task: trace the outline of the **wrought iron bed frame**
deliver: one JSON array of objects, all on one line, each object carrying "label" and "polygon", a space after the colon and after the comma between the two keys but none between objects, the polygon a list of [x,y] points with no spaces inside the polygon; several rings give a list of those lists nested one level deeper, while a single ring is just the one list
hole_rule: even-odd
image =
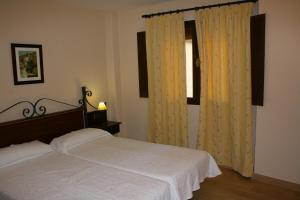
[{"label": "wrought iron bed frame", "polygon": [[26,106],[22,111],[22,114],[24,118],[31,118],[45,115],[47,113],[47,109],[45,105],[40,105],[40,102],[47,100],[47,101],[54,102],[68,106],[74,108],[82,108],[84,113],[85,119],[86,122],[87,112],[88,105],[89,106],[96,110],[98,109],[89,102],[87,97],[91,97],[92,95],[92,91],[88,90],[85,86],[81,88],[82,94],[82,99],[79,100],[79,106],[71,104],[61,101],[49,98],[41,98],[37,100],[34,102],[28,101],[26,100],[18,102],[0,111],[0,114],[2,114],[21,104],[27,104],[27,108]]}]

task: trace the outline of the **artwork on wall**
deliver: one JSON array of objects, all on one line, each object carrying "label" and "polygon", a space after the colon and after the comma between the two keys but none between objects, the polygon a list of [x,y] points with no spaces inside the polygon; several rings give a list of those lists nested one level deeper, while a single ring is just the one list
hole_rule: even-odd
[{"label": "artwork on wall", "polygon": [[11,44],[12,58],[13,70],[14,78],[14,84],[17,85],[28,84],[39,83],[43,83],[44,81],[43,68],[42,45],[32,44],[20,44],[13,43]]}]

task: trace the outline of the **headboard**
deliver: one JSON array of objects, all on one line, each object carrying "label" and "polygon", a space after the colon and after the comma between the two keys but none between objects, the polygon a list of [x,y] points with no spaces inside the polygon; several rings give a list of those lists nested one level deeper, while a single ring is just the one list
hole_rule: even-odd
[{"label": "headboard", "polygon": [[[92,92],[85,87],[82,87],[82,99],[79,100],[79,105],[74,105],[61,101],[53,99],[47,98],[41,98],[33,102],[25,100],[16,103],[0,111],[0,115],[18,106],[23,105],[23,109],[22,112],[24,119],[17,120],[1,123],[0,124],[0,148],[14,144],[18,144],[35,140],[39,140],[43,142],[48,143],[54,138],[65,134],[72,131],[84,128],[87,126],[87,105],[96,110],[98,109],[91,104],[90,104],[87,98],[88,97],[92,96]],[[73,108],[74,109],[48,114],[47,113],[47,108],[41,103],[45,101],[55,103]]]},{"label": "headboard", "polygon": [[17,144],[27,142],[34,140],[39,140],[43,142],[48,143],[54,138],[62,135],[72,131],[84,128],[84,113],[82,107],[78,108],[65,111],[48,114],[43,115],[35,117],[18,120],[2,123],[0,123],[0,148],[13,144]]}]

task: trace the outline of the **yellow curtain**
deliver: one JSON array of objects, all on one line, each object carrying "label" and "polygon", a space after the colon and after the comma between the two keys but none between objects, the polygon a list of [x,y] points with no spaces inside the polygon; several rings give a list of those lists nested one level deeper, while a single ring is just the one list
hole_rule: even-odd
[{"label": "yellow curtain", "polygon": [[149,103],[148,128],[148,138],[150,142],[182,146],[187,146],[187,118],[185,65],[185,42],[184,19],[182,14],[173,14],[171,15],[157,16],[146,20],[146,40],[147,52],[148,74]]},{"label": "yellow curtain", "polygon": [[202,10],[196,11],[196,22],[199,51],[201,62],[201,86],[200,109],[200,125],[198,139],[198,148],[203,149],[211,153],[220,165],[228,166],[237,171],[244,176],[249,177],[253,176],[253,145],[251,107],[251,95],[250,40],[250,18],[252,10],[252,3],[247,3],[243,4]]}]

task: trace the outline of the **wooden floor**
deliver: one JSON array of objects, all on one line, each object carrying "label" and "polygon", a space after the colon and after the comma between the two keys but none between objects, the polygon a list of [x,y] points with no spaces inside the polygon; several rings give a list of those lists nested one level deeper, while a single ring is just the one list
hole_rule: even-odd
[{"label": "wooden floor", "polygon": [[222,169],[223,174],[215,178],[207,179],[201,184],[201,189],[195,192],[193,200],[300,200],[300,192],[291,190],[277,186],[264,183],[254,180],[241,177],[240,175],[228,169]]}]

